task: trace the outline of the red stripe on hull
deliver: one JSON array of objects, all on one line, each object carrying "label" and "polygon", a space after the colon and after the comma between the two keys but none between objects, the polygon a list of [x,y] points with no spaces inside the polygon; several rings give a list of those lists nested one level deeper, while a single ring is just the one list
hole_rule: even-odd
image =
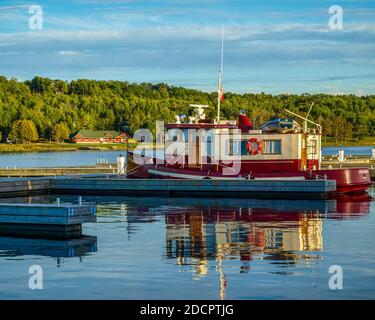
[{"label": "red stripe on hull", "polygon": [[[288,171],[299,171],[301,167],[301,161],[294,159],[284,159],[282,160],[249,160],[233,161],[233,164],[228,165],[220,161],[219,170],[220,172],[222,169],[222,165],[226,167],[239,167],[241,175],[247,175],[252,172],[264,173]],[[217,164],[213,163],[210,159],[207,159],[207,163],[202,164],[197,170],[197,165],[193,165],[188,163],[188,158],[186,158],[184,163],[172,164],[173,158],[167,157],[165,161],[169,163],[168,167],[172,167],[179,168],[183,165],[186,170],[190,170],[209,171],[207,170],[216,171],[217,169]],[[314,165],[317,169],[319,164],[318,159],[313,161],[308,161],[308,168],[313,168]]]}]

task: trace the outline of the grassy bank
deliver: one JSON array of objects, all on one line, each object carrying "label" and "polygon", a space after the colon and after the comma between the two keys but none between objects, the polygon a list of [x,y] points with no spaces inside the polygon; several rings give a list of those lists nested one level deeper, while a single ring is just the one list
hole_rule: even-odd
[{"label": "grassy bank", "polygon": [[371,146],[375,147],[375,137],[365,137],[359,140],[353,139],[340,140],[336,141],[336,139],[331,137],[322,137],[322,143],[323,147],[326,146],[333,146],[331,147],[338,146]]},{"label": "grassy bank", "polygon": [[[6,153],[29,152],[48,152],[67,151],[90,150],[126,150],[126,144],[86,144],[64,143],[59,144],[55,143],[32,143],[28,144],[0,144],[0,153]],[[133,144],[129,144],[130,150],[136,146]]]},{"label": "grassy bank", "polygon": [[[86,150],[100,150],[104,151],[119,150],[119,151],[126,150],[126,144],[86,144],[64,143],[59,144],[55,143],[41,143],[19,144],[8,144],[0,143],[0,153],[43,152],[73,151]],[[322,145],[325,146],[375,146],[375,137],[365,137],[359,141],[352,139],[354,140],[337,141],[333,138],[329,137],[322,137]],[[137,144],[129,144],[129,149],[134,149]],[[161,148],[158,145],[157,148]]]}]

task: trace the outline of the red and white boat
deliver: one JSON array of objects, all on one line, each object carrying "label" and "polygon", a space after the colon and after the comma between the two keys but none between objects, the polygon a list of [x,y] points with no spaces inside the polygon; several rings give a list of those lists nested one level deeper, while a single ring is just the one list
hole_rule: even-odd
[{"label": "red and white boat", "polygon": [[[342,193],[363,192],[372,184],[368,168],[320,169],[321,155],[321,130],[319,126],[313,129],[295,124],[293,129],[283,133],[271,131],[252,130],[250,120],[242,113],[237,121],[213,120],[206,120],[202,112],[203,106],[194,106],[201,118],[191,117],[189,123],[183,123],[179,121],[165,125],[164,150],[158,150],[163,154],[156,157],[147,157],[135,152],[129,152],[129,176],[137,178],[197,179],[254,179],[270,180],[275,179],[284,180],[320,179],[336,180],[337,192]],[[215,156],[218,152],[213,152],[215,136],[223,135],[227,135],[226,152],[221,152],[222,158]],[[204,143],[199,141],[202,131],[210,132]],[[229,164],[227,155],[236,150],[238,154]],[[183,155],[178,155],[176,150],[191,150]],[[240,136],[232,133],[241,130]],[[188,137],[195,139],[194,144]],[[182,139],[178,139],[178,135],[182,135]],[[140,157],[144,162],[140,165]]]},{"label": "red and white boat", "polygon": [[302,121],[302,125],[290,118],[273,118],[258,129],[254,129],[251,122],[245,114],[241,113],[237,120],[221,120],[220,115],[220,105],[223,100],[222,81],[222,68],[219,74],[217,116],[213,119],[206,119],[205,110],[209,106],[201,105],[192,105],[192,114],[188,117],[184,115],[175,117],[177,122],[166,124],[156,140],[163,145],[162,154],[150,156],[141,155],[137,150],[142,152],[142,144],[133,152],[129,152],[128,176],[138,178],[197,179],[258,179],[269,180],[276,179],[281,180],[326,179],[336,181],[337,193],[352,193],[365,191],[371,184],[370,174],[368,168],[321,169],[321,138],[322,130],[321,126],[308,119],[287,110],[288,113]]}]

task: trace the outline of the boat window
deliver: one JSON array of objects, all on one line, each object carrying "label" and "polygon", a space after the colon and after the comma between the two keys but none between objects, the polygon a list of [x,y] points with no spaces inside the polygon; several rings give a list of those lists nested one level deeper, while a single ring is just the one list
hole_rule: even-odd
[{"label": "boat window", "polygon": [[241,143],[241,147],[240,145],[241,149],[241,155],[246,155],[248,154],[246,146],[247,144],[247,140],[242,140]]},{"label": "boat window", "polygon": [[262,141],[263,145],[263,149],[262,153],[265,154],[281,154],[281,140],[264,140]]},{"label": "boat window", "polygon": [[185,142],[188,142],[189,138],[189,131],[190,130],[186,129],[181,130],[183,131],[183,138]]},{"label": "boat window", "polygon": [[181,142],[186,141],[186,136],[187,134],[188,133],[183,130],[179,129],[170,129],[166,132],[165,137],[165,141],[168,142],[172,142],[170,141],[177,142]]},{"label": "boat window", "polygon": [[[228,155],[232,156],[234,155],[238,155],[240,154],[240,150],[241,144],[243,142],[230,140],[229,143],[228,150],[227,148],[228,154]],[[242,147],[241,149],[241,155],[242,153]],[[246,146],[245,148],[245,153],[246,151]]]}]

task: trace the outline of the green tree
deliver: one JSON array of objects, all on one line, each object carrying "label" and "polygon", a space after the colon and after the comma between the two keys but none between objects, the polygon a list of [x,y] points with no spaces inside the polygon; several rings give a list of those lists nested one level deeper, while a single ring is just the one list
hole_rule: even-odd
[{"label": "green tree", "polygon": [[[189,104],[194,103],[206,104],[210,106],[206,111],[207,117],[216,117],[217,92],[208,92],[172,86],[162,83],[157,84],[145,83],[140,84],[117,81],[101,81],[82,79],[69,82],[39,77],[24,82],[0,76],[0,128],[3,138],[7,138],[16,120],[27,119],[34,123],[39,137],[52,140],[57,124],[62,123],[72,132],[83,128],[97,130],[117,130],[127,124],[133,132],[139,128],[146,127],[154,130],[155,120],[173,121],[176,114],[190,114]],[[310,114],[310,119],[321,124],[326,136],[335,138],[339,141],[352,138],[360,139],[366,135],[375,136],[375,95],[364,96],[348,95],[337,96],[325,94],[301,95],[285,94],[273,95],[265,93],[251,93],[239,94],[225,91],[225,100],[222,105],[222,118],[235,119],[240,110],[244,110],[256,128],[273,116],[289,117],[284,108],[305,116],[313,100],[314,104]],[[20,137],[14,133],[19,130],[13,130],[13,134],[19,141]]]},{"label": "green tree", "polygon": [[37,141],[39,137],[38,138],[38,133],[34,123],[30,120],[19,120],[15,122],[14,122],[12,126],[12,128],[10,132],[9,137],[13,142],[18,143],[28,143]]},{"label": "green tree", "polygon": [[65,140],[69,138],[70,132],[68,128],[65,123],[60,122],[54,127],[53,131],[53,135],[52,135],[54,140],[59,143],[64,141]]}]

